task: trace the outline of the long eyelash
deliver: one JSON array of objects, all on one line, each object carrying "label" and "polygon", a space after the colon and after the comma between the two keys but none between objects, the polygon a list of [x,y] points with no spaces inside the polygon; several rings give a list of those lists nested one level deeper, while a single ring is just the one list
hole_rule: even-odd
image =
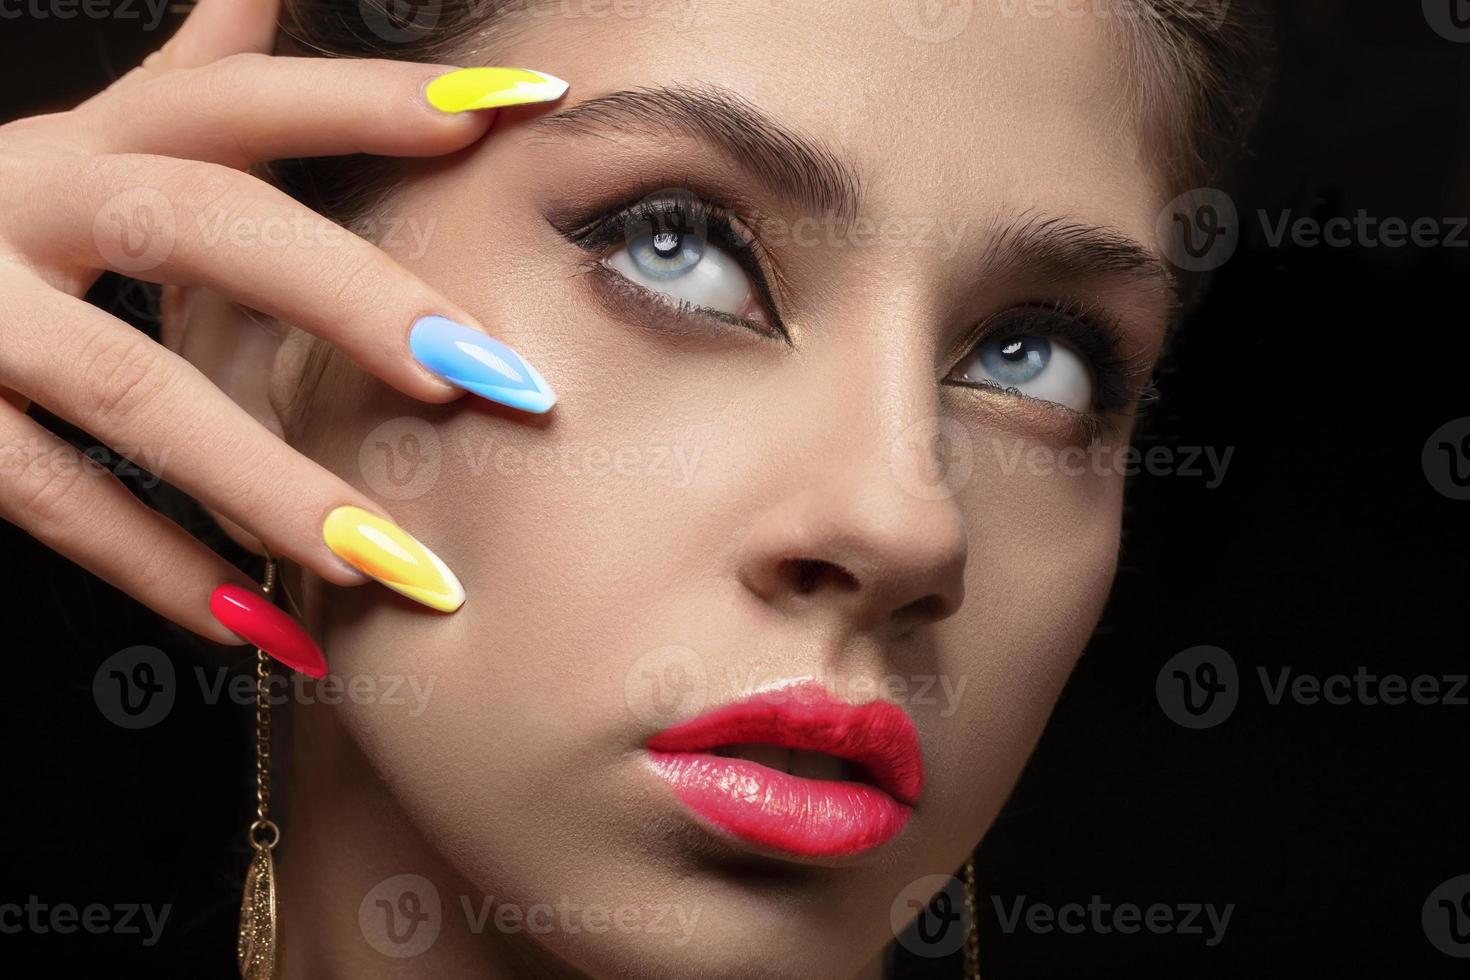
[{"label": "long eyelash", "polygon": [[[1063,411],[1078,417],[1090,439],[1100,435],[1104,418],[1122,411],[1135,402],[1142,406],[1156,397],[1151,381],[1145,376],[1146,356],[1143,352],[1128,354],[1121,319],[1104,308],[1075,301],[1051,301],[1020,304],[983,321],[959,344],[957,361],[971,356],[980,345],[1011,333],[1025,333],[1063,340],[1077,349],[1089,366],[1095,384],[1092,412],[1078,412],[1065,406],[1058,406]],[[1030,398],[1025,393],[993,384],[967,382],[967,386],[989,386],[1023,398]]]},{"label": "long eyelash", "polygon": [[[574,244],[588,252],[603,253],[623,239],[630,224],[641,221],[654,225],[667,224],[671,215],[682,212],[684,222],[690,226],[704,229],[705,238],[728,252],[750,278],[771,321],[769,330],[733,315],[682,301],[666,303],[682,314],[694,313],[749,328],[762,335],[779,337],[790,345],[791,338],[780,316],[766,271],[773,264],[760,240],[737,231],[734,215],[722,205],[692,193],[642,199],[616,207],[578,228],[559,231]],[[641,286],[630,284],[641,292],[657,296]]]}]

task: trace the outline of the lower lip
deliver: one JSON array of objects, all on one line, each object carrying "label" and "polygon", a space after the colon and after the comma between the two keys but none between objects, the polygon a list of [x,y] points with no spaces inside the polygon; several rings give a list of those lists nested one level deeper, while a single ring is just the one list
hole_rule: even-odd
[{"label": "lower lip", "polygon": [[820,780],[798,777],[746,760],[703,753],[649,751],[653,769],[670,786],[684,805],[713,826],[749,843],[803,857],[836,857],[857,855],[881,846],[898,834],[907,821],[912,809],[875,786],[857,782]]}]

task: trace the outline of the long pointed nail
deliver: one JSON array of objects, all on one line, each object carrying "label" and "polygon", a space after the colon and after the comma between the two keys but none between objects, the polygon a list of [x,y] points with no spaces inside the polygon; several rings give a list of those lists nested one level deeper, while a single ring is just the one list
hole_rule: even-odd
[{"label": "long pointed nail", "polygon": [[390,588],[422,604],[443,612],[454,612],[465,602],[465,593],[460,581],[441,559],[419,541],[390,521],[353,506],[342,506],[333,510],[324,521],[323,534],[327,546],[344,561]]},{"label": "long pointed nail", "polygon": [[434,78],[425,88],[425,96],[431,105],[442,111],[451,113],[553,101],[561,97],[569,87],[567,82],[549,74],[525,69],[504,67],[476,67],[456,70]]},{"label": "long pointed nail", "polygon": [[291,668],[314,678],[325,677],[327,667],[323,653],[302,626],[262,595],[234,584],[222,584],[213,591],[210,598],[210,609],[215,618],[230,631]]},{"label": "long pointed nail", "polygon": [[495,402],[532,413],[545,413],[556,403],[556,395],[538,371],[511,348],[483,333],[441,316],[427,316],[416,321],[410,332],[409,343],[412,356],[427,369],[450,383]]}]

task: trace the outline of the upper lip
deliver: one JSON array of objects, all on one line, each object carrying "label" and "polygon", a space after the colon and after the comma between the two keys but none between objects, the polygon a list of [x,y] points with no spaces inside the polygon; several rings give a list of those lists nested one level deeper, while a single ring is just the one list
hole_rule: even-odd
[{"label": "upper lip", "polygon": [[861,766],[877,786],[903,804],[914,805],[924,780],[921,751],[916,731],[904,710],[887,701],[875,701],[854,705],[840,701],[815,682],[803,682],[755,694],[658,733],[645,744],[648,749],[660,752],[691,753],[740,744],[765,744],[834,755]]}]

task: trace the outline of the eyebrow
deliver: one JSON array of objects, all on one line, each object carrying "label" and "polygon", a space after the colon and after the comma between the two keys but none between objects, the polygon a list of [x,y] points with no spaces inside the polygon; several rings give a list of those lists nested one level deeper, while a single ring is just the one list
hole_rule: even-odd
[{"label": "eyebrow", "polygon": [[[824,142],[785,126],[734,91],[717,85],[677,85],[619,90],[534,119],[534,128],[603,137],[629,133],[651,136],[661,134],[685,135],[715,143],[780,195],[812,212],[849,222],[857,219],[861,204],[861,184],[854,167]],[[1107,279],[1136,283],[1156,290],[1178,303],[1181,282],[1161,255],[1119,230],[1029,209],[1007,220],[993,237],[980,264],[979,275],[987,277],[1023,271],[1027,275],[1067,281]]]},{"label": "eyebrow", "polygon": [[855,219],[861,203],[861,186],[854,168],[824,142],[781,124],[735,92],[715,85],[681,86],[623,89],[535,119],[534,127],[603,136],[618,133],[687,135],[713,142],[780,195],[815,213],[830,214],[845,222]]},{"label": "eyebrow", "polygon": [[981,276],[994,276],[1023,270],[1028,277],[1040,276],[1067,281],[1111,279],[1137,283],[1154,289],[1177,301],[1181,284],[1170,266],[1158,253],[1119,230],[1044,213],[1035,209],[1022,212],[1004,224],[992,239],[981,262]]}]

